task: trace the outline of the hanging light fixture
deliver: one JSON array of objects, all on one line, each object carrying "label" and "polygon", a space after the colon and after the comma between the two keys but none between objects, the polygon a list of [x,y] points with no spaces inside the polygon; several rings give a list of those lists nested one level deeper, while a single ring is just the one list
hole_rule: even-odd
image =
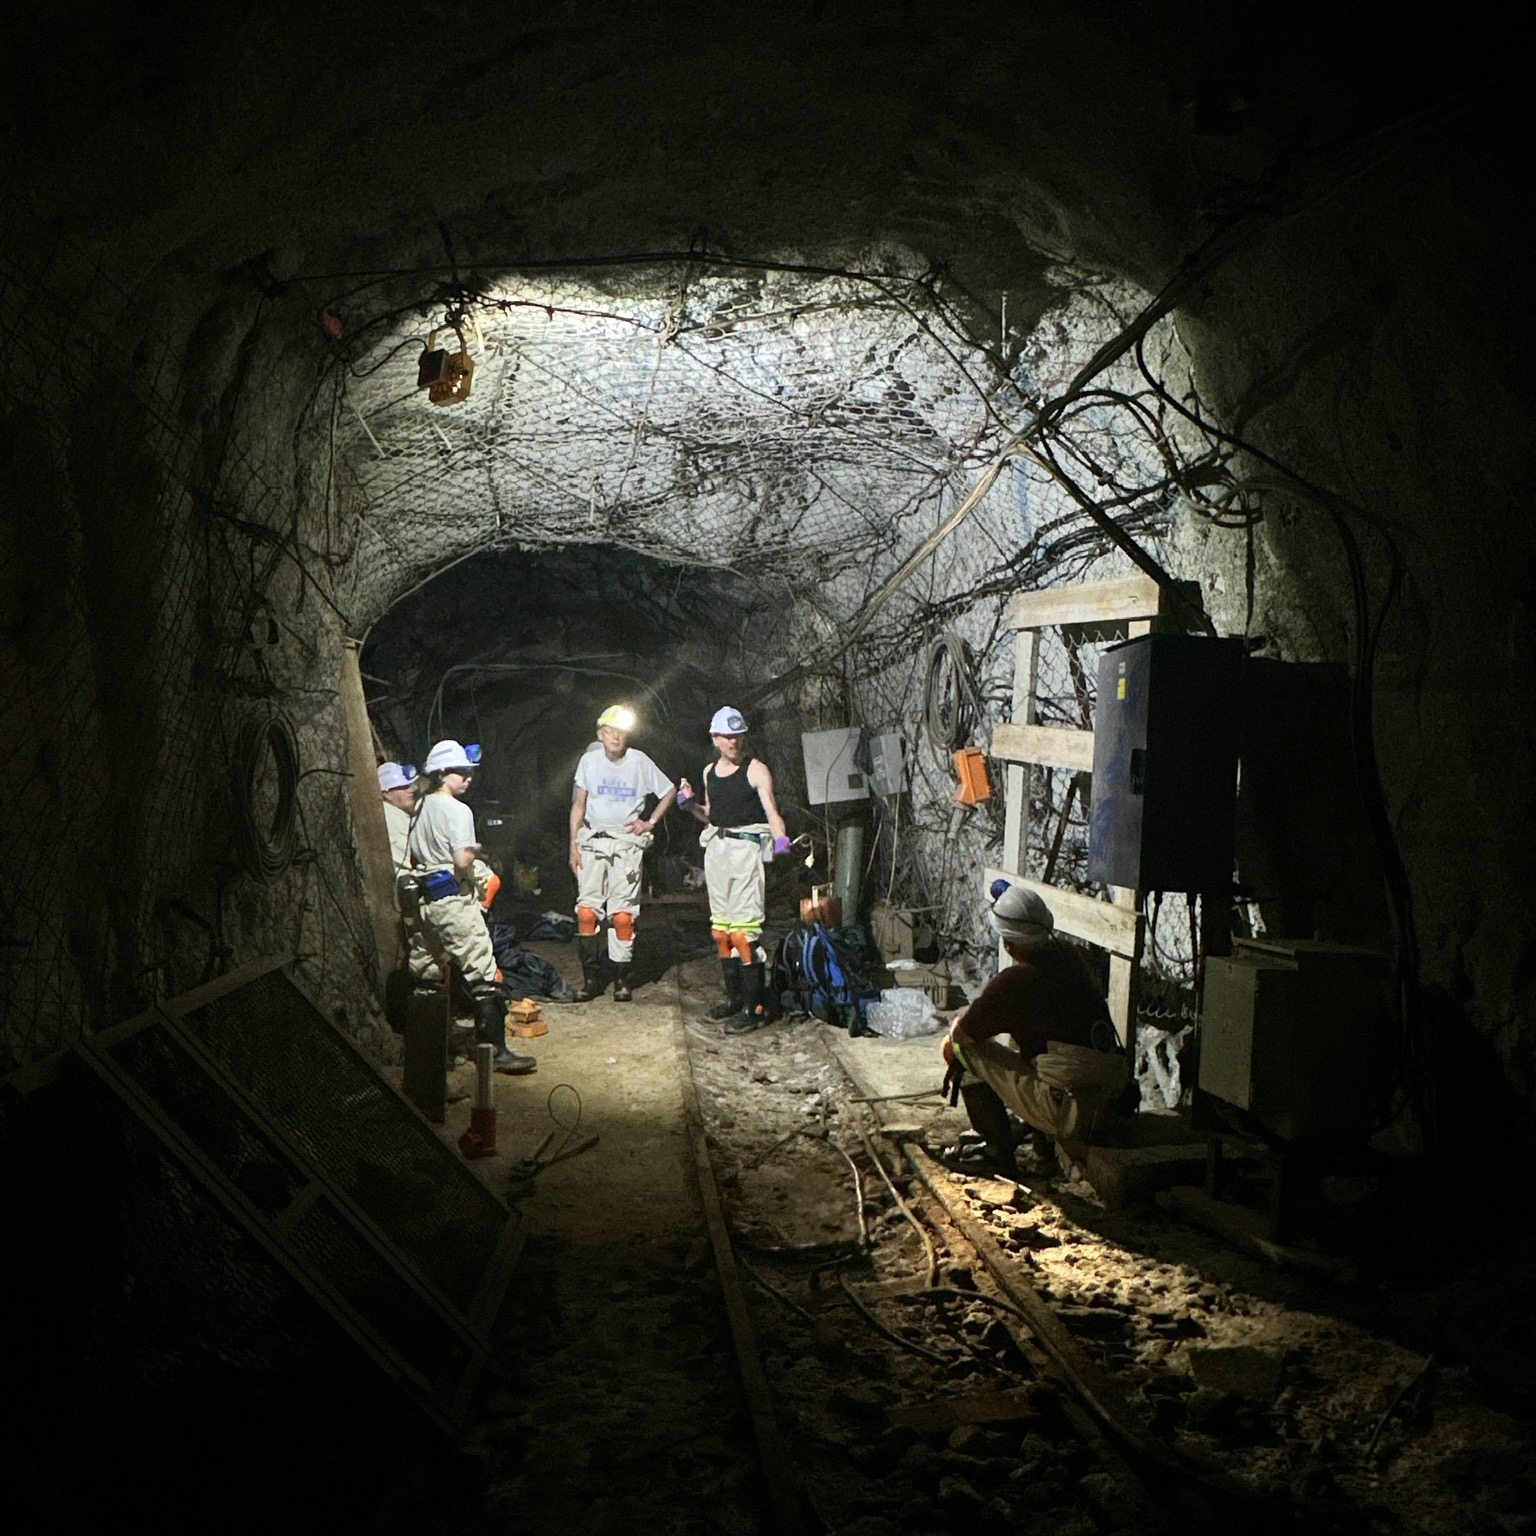
[{"label": "hanging light fixture", "polygon": [[[467,399],[471,392],[474,367],[457,314],[450,312],[443,326],[433,328],[419,361],[417,387],[427,389],[429,400],[436,405],[448,405]],[[456,351],[437,344],[438,336],[451,331],[457,343]]]}]

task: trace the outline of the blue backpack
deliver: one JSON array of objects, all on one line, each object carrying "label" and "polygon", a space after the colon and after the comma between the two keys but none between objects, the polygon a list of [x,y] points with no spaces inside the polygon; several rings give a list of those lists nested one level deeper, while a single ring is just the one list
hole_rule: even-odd
[{"label": "blue backpack", "polygon": [[880,994],[854,967],[855,954],[821,923],[797,924],[782,940],[774,966],[775,985],[784,995],[784,1005],[858,1034],[866,1032],[863,1013],[868,1001]]}]

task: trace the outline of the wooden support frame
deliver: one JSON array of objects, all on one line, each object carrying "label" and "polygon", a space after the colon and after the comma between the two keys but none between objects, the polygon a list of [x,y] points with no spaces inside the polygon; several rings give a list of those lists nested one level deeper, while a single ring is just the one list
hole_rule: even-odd
[{"label": "wooden support frame", "polygon": [[1018,593],[1008,603],[1007,622],[1017,633],[1011,721],[994,726],[989,754],[1005,763],[1004,867],[985,870],[987,886],[1000,878],[1035,891],[1049,903],[1061,933],[1106,950],[1110,957],[1108,1005],[1118,1036],[1128,1050],[1133,1042],[1139,972],[1145,936],[1139,891],[1113,887],[1109,902],[1026,878],[1029,835],[1029,764],[1091,774],[1093,761],[1094,732],[1041,726],[1036,719],[1040,629],[1058,627],[1083,640],[1103,640],[1123,625],[1129,638],[1177,626],[1172,614],[1178,607],[1201,607],[1199,583],[1178,582],[1172,591],[1140,572],[1110,580]]},{"label": "wooden support frame", "polygon": [[[1018,593],[1010,600],[1006,622],[1012,629],[1021,630],[1072,625],[1094,626],[1121,623],[1161,621],[1170,623],[1174,596],[1147,575],[1139,573],[1111,580]],[[1200,590],[1197,582],[1176,582],[1176,597],[1185,602],[1200,605]]]}]

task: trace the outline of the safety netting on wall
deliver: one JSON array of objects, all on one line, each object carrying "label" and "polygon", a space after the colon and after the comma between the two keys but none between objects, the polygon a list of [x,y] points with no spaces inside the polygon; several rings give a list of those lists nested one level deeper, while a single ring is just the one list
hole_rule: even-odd
[{"label": "safety netting on wall", "polygon": [[[963,817],[954,812],[953,747],[985,742],[1011,708],[1013,643],[1002,613],[1013,592],[1131,571],[1128,539],[1158,562],[1167,530],[1192,500],[1222,516],[1220,454],[1125,355],[1073,389],[1105,342],[1130,326],[1146,297],[1128,286],[1061,270],[1044,320],[1024,334],[977,335],[974,312],[951,302],[932,274],[738,265],[695,260],[620,271],[524,275],[458,292],[416,315],[389,308],[360,322],[332,444],[363,535],[350,601],[368,613],[458,552],[510,545],[608,544],[751,575],[759,600],[752,619],[761,666],[783,685],[745,690],[783,716],[782,751],[800,726],[847,723],[900,734],[908,745],[912,794],[877,804],[867,874],[891,896],[946,911],[947,939],[983,957],[991,948],[976,916],[975,877],[1001,838],[1002,796]],[[1028,779],[1039,835],[1027,873],[1086,888],[1087,778],[1036,769]],[[1041,641],[1041,723],[1090,729],[1098,650],[1047,630]],[[933,721],[935,648],[964,649],[962,729]],[[439,406],[421,381],[461,353],[474,363],[467,397]],[[1192,958],[1180,916],[1148,960],[1187,981]],[[1142,340],[1158,371],[1184,364],[1173,327],[1163,322]],[[807,808],[807,819],[831,844],[832,820]]]},{"label": "safety netting on wall", "polygon": [[[364,1036],[377,977],[345,799],[346,759],[338,686],[342,646],[423,581],[481,550],[609,546],[750,576],[732,644],[750,631],[757,713],[789,743],[802,723],[896,728],[909,744],[911,793],[879,806],[868,875],[896,898],[943,907],[951,945],[986,948],[974,915],[976,873],[998,842],[997,801],[954,823],[951,780],[928,701],[934,647],[964,651],[965,730],[979,746],[1010,707],[1012,646],[1000,616],[1013,591],[1125,571],[1128,538],[1153,557],[1180,505],[1222,515],[1220,455],[1149,381],[1183,362],[1168,322],[1147,330],[1148,378],[1124,355],[1083,384],[1084,368],[1138,313],[1142,294],[1065,270],[1039,324],[987,335],[933,273],[681,260],[448,282],[441,273],[352,284],[339,296],[317,282],[272,283],[258,268],[174,311],[120,290],[98,261],[12,239],[0,278],[0,321],[14,356],[39,332],[57,341],[0,383],[12,477],[10,618],[43,590],[53,622],[8,628],[4,810],[12,827],[0,1031],[5,1066],[25,1061],[162,994],[276,946],[298,952],[327,1008]],[[1085,806],[1061,776],[1033,776],[1042,842],[1028,871],[1079,881]],[[1042,685],[1069,724],[1083,703],[1073,660],[1047,644]],[[451,366],[462,352],[474,365],[467,396],[434,405],[431,383],[463,393]],[[45,507],[50,540],[25,544]]]},{"label": "safety netting on wall", "polygon": [[0,801],[10,875],[0,899],[0,1074],[262,954],[297,955],[330,1013],[364,1036],[376,971],[345,799],[346,756],[336,701],[343,622],[331,591],[337,537],[322,457],[293,434],[294,420],[326,361],[291,351],[280,305],[248,279],[157,299],[126,288],[103,253],[80,250],[64,234],[42,240],[31,209],[0,196],[0,332],[10,364],[0,375]]}]

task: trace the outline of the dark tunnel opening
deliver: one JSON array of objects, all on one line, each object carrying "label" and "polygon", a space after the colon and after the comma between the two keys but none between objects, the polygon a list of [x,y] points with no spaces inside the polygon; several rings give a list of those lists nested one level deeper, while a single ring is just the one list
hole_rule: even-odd
[{"label": "dark tunnel opening", "polygon": [[[630,708],[638,719],[630,740],[673,778],[700,783],[702,766],[712,757],[707,725],[716,710],[762,688],[765,648],[778,643],[779,620],[748,573],[654,559],[613,545],[576,545],[561,548],[490,552],[467,558],[396,603],[372,628],[361,652],[361,670],[380,751],[389,759],[419,765],[432,743],[446,737],[477,744],[483,753],[467,800],[509,897],[532,896],[563,914],[574,909],[574,883],[566,865],[572,772],[579,758],[594,746],[597,717],[614,704]],[[675,815],[664,822],[647,857],[646,885],[659,890],[682,891],[686,868],[700,866],[697,825]],[[754,733],[765,742],[778,740],[785,710],[769,706],[753,715]],[[802,801],[795,774],[786,774],[785,791],[792,806]]]}]

